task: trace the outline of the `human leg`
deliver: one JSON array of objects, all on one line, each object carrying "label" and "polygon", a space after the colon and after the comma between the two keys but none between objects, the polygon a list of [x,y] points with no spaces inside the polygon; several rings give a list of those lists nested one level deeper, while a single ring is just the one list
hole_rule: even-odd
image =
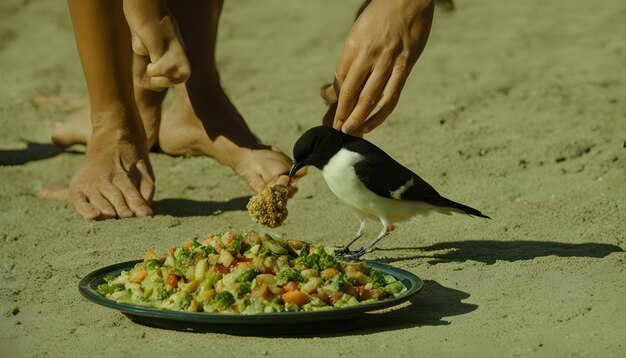
[{"label": "human leg", "polygon": [[[123,0],[124,17],[129,25],[132,34],[133,62],[133,74],[135,86],[135,95],[136,101],[146,133],[148,148],[155,144],[161,112],[161,104],[166,93],[156,93],[176,84],[184,82],[189,76],[190,67],[178,28],[164,0]],[[66,147],[76,144],[86,144],[92,131],[92,127],[89,108],[84,108],[74,112],[63,122],[54,123],[51,129],[52,142],[62,147]]]},{"label": "human leg", "polygon": [[174,155],[204,155],[209,156],[230,167],[247,182],[254,191],[260,192],[266,185],[274,183],[291,167],[291,160],[278,149],[262,144],[249,128],[240,114],[222,89],[216,64],[215,51],[219,18],[223,2],[214,0],[201,2],[170,2],[170,8],[180,27],[192,68],[190,77],[184,86],[176,86],[177,97],[170,110],[164,115],[159,134],[159,145],[164,152]]},{"label": "human leg", "polygon": [[85,158],[72,178],[69,189],[69,201],[81,216],[91,219],[104,219],[114,217],[147,216],[152,214],[149,204],[154,192],[154,178],[148,157],[145,134],[134,99],[132,76],[132,57],[130,33],[123,14],[121,1],[99,0],[69,0],[70,13],[89,94],[92,130],[89,139]]}]

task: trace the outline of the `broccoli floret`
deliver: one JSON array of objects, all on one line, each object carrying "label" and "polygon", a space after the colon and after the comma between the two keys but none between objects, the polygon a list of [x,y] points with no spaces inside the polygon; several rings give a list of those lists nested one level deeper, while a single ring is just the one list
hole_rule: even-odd
[{"label": "broccoli floret", "polygon": [[329,305],[324,301],[318,298],[313,297],[309,303],[310,306],[313,307],[325,307]]},{"label": "broccoli floret", "polygon": [[209,253],[210,254],[216,253],[216,252],[215,248],[209,245],[203,245],[199,243],[198,243],[195,238],[189,250],[191,253],[195,253],[199,254],[203,257],[208,257]]},{"label": "broccoli floret", "polygon": [[405,288],[400,281],[396,281],[386,285],[383,289],[386,292],[392,295],[395,295],[402,292]]},{"label": "broccoli floret", "polygon": [[174,290],[171,286],[167,285],[161,285],[157,287],[157,297],[159,300],[163,300],[171,296]]},{"label": "broccoli floret", "polygon": [[332,283],[333,287],[339,290],[340,290],[345,287],[347,283],[345,279],[344,275],[339,273],[340,274],[336,274],[332,279]]},{"label": "broccoli floret", "polygon": [[243,282],[239,284],[238,291],[238,298],[243,298],[246,294],[251,292],[251,282]]},{"label": "broccoli floret", "polygon": [[186,278],[187,276],[186,272],[181,268],[175,268],[173,271],[175,275],[180,276],[178,277]]},{"label": "broccoli floret", "polygon": [[157,260],[155,259],[148,259],[144,264],[144,265],[147,269],[152,270],[157,269],[159,266],[159,264]]},{"label": "broccoli floret", "polygon": [[231,305],[235,303],[235,299],[231,293],[227,291],[223,291],[221,292],[216,294],[213,301],[214,304],[224,309],[228,309]]},{"label": "broccoli floret", "polygon": [[111,294],[118,291],[124,290],[124,285],[120,283],[114,284],[108,283],[104,283],[97,286],[97,291],[103,295]]},{"label": "broccoli floret", "polygon": [[383,273],[378,270],[372,268],[370,271],[370,275],[372,282],[373,287],[376,288],[381,288],[387,285],[387,282],[383,274]]},{"label": "broccoli floret", "polygon": [[319,246],[315,248],[314,252],[308,253],[309,249],[305,246],[301,251],[300,256],[295,260],[295,264],[303,265],[307,267],[312,268],[319,270],[323,270],[329,268],[337,266],[336,258],[332,255],[328,254],[325,250],[323,246]]},{"label": "broccoli floret", "polygon": [[174,257],[177,264],[182,264],[186,262],[190,257],[193,251],[179,247],[175,250],[174,255]]},{"label": "broccoli floret", "polygon": [[279,272],[276,276],[276,282],[279,286],[289,281],[304,282],[304,279],[299,271],[293,268],[288,268]]},{"label": "broccoli floret", "polygon": [[319,270],[321,270],[329,268],[334,267],[337,265],[335,257],[329,254],[325,251],[323,247],[317,247],[314,253],[318,255],[319,255],[319,259],[318,263],[319,267]]},{"label": "broccoli floret", "polygon": [[352,277],[346,275],[345,277],[344,275],[345,282],[349,283],[349,284],[354,286],[357,285],[358,282],[356,278]]},{"label": "broccoli floret", "polygon": [[187,295],[180,299],[180,308],[181,310],[185,310],[191,305],[192,297],[189,295]]},{"label": "broccoli floret", "polygon": [[242,273],[237,277],[236,282],[241,283],[246,282],[250,282],[256,277],[257,273],[254,269],[250,270],[249,270]]},{"label": "broccoli floret", "polygon": [[237,253],[240,253],[242,249],[242,241],[239,239],[235,239],[230,242],[230,248],[234,250],[236,254]]}]

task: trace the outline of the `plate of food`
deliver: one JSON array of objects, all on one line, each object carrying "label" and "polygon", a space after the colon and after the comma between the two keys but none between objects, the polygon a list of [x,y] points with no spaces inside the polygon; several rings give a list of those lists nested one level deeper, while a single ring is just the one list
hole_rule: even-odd
[{"label": "plate of food", "polygon": [[180,246],[167,248],[164,255],[158,255],[151,249],[139,260],[124,262],[101,268],[86,275],[79,283],[79,291],[87,299],[97,304],[120,311],[139,323],[167,328],[196,327],[206,325],[275,325],[288,325],[350,319],[371,312],[399,305],[416,295],[423,286],[423,281],[410,272],[373,261],[344,260],[335,256],[333,252],[321,246],[298,240],[284,240],[250,231],[245,233],[229,232],[217,235],[210,235],[202,241],[194,240],[186,242]]}]

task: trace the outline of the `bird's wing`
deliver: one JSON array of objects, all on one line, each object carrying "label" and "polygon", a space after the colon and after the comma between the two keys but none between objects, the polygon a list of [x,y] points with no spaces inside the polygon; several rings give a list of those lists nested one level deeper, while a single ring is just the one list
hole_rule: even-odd
[{"label": "bird's wing", "polygon": [[368,142],[364,141],[350,145],[351,149],[362,154],[363,159],[354,165],[354,169],[357,176],[367,189],[383,197],[399,200],[422,201],[440,207],[455,208],[467,214],[485,218],[489,218],[478,210],[468,206],[443,197],[430,185],[416,174],[396,161],[379,148]]},{"label": "bird's wing", "polygon": [[396,161],[379,148],[372,145],[367,148],[353,148],[363,155],[363,159],[355,164],[354,167],[356,174],[365,187],[375,193],[383,197],[402,200],[424,201],[428,202],[435,198],[441,197],[436,190],[416,174]]}]

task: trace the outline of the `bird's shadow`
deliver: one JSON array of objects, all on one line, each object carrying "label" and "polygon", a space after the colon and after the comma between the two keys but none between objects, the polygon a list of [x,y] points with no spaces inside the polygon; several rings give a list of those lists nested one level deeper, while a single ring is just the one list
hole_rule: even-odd
[{"label": "bird's shadow", "polygon": [[27,147],[23,149],[0,150],[0,166],[13,166],[22,165],[33,161],[37,161],[51,158],[63,153],[78,154],[83,154],[80,151],[64,149],[50,143],[38,143],[27,141],[26,143]]},{"label": "bird's shadow", "polygon": [[294,322],[287,322],[277,325],[269,324],[233,325],[223,324],[213,325],[191,322],[158,320],[137,316],[129,315],[130,319],[139,324],[166,329],[202,333],[224,333],[241,336],[287,337],[330,337],[368,334],[424,326],[437,326],[450,324],[445,318],[469,313],[477,309],[478,305],[461,302],[470,297],[469,293],[443,286],[436,281],[426,280],[422,291],[407,304],[394,310],[363,314],[346,320],[311,322],[304,323]]},{"label": "bird's shadow", "polygon": [[224,202],[214,201],[202,201],[178,198],[172,198],[157,200],[152,203],[152,207],[155,215],[167,215],[177,217],[208,216],[213,215],[218,215],[224,212],[231,211],[241,211],[246,210],[246,206],[251,196],[243,196],[234,198]]},{"label": "bird's shadow", "polygon": [[493,264],[497,261],[512,261],[528,260],[545,256],[603,258],[614,252],[625,252],[620,246],[602,243],[581,243],[577,244],[556,242],[524,240],[520,241],[470,240],[468,241],[459,241],[445,242],[423,247],[400,247],[384,249],[376,247],[375,251],[381,252],[402,251],[408,251],[417,253],[409,256],[401,256],[395,255],[388,257],[376,258],[377,261],[389,263],[414,259],[429,259],[429,264],[436,264],[456,262],[476,261],[488,264]]}]

